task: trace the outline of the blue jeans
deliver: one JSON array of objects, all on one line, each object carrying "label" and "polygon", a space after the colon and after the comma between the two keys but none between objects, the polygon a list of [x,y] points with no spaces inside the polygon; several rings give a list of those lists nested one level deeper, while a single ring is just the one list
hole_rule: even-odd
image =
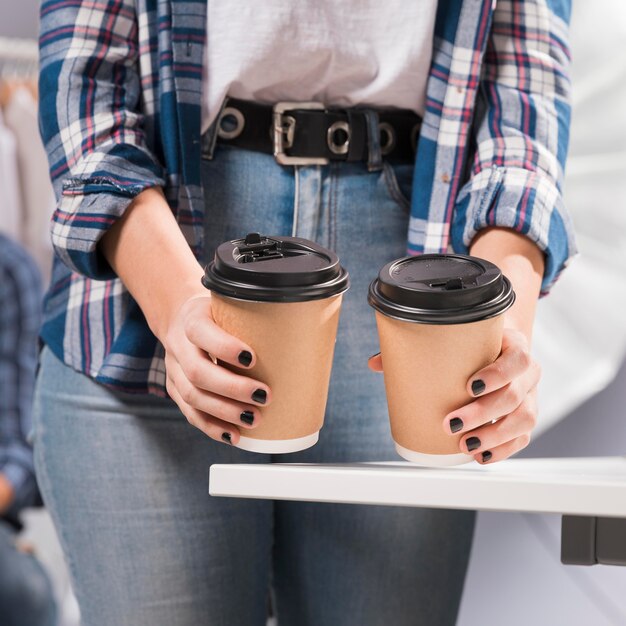
[{"label": "blue jeans", "polygon": [[57,616],[56,605],[50,581],[47,574],[41,565],[33,555],[21,552],[17,549],[15,541],[15,533],[12,528],[0,521],[0,625],[5,626],[57,626]]},{"label": "blue jeans", "polygon": [[352,286],[344,297],[325,424],[318,445],[299,453],[272,456],[249,453],[211,440],[190,426],[170,400],[112,392],[60,363],[48,350],[44,350],[35,401],[35,449],[40,485],[66,553],[85,626],[264,626],[270,588],[279,626],[417,626],[452,626],[456,619],[473,532],[474,512],[215,498],[207,496],[207,470],[212,463],[337,462],[397,460],[389,430],[382,376],[367,370],[366,358],[379,350],[374,316],[366,301],[367,286],[383,263],[404,255],[412,165],[406,164],[370,171],[363,163],[281,168],[271,156],[218,146],[211,160],[203,161],[203,183],[206,194],[206,257],[220,242],[256,231],[269,234],[293,234],[315,240],[335,250],[351,274]]}]

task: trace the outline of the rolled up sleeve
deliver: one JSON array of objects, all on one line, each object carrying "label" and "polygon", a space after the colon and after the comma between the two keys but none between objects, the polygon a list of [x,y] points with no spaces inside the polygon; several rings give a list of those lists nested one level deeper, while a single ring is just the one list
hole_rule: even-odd
[{"label": "rolled up sleeve", "polygon": [[563,269],[577,253],[572,220],[563,203],[562,188],[569,134],[570,110],[569,49],[566,41],[570,8],[567,0],[519,0],[498,3],[493,19],[492,32],[485,55],[483,77],[478,96],[474,140],[476,148],[470,176],[458,195],[451,230],[452,244],[455,250],[466,252],[478,231],[493,226],[510,228],[530,238],[545,253],[545,267],[541,294],[547,294]]},{"label": "rolled up sleeve", "polygon": [[94,279],[114,279],[115,274],[97,248],[100,239],[123,214],[135,196],[145,189],[166,184],[164,169],[146,145],[143,129],[144,118],[140,110],[141,89],[137,66],[137,22],[133,0],[72,3],[55,0],[42,3],[40,15],[40,100],[39,111],[41,135],[47,152],[57,204],[51,223],[51,235],[54,249],[63,262],[74,271]]}]

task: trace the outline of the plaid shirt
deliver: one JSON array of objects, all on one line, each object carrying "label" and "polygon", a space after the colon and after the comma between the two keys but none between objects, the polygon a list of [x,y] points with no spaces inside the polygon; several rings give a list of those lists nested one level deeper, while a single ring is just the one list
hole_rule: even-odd
[{"label": "plaid shirt", "polygon": [[18,509],[31,503],[33,492],[36,488],[32,448],[26,440],[31,428],[31,412],[37,360],[37,339],[41,318],[42,290],[39,271],[35,263],[22,247],[4,235],[0,233],[0,471],[13,487],[15,496],[13,508]]},{"label": "plaid shirt", "polygon": [[[141,190],[161,185],[190,247],[198,256],[202,248],[203,201],[200,177],[200,131],[204,44],[206,33],[206,0],[45,0],[41,7],[40,63],[40,122],[58,202],[52,221],[52,239],[57,254],[51,287],[46,298],[43,338],[68,365],[120,390],[165,394],[164,350],[151,333],[140,310],[97,248],[98,241]],[[446,251],[449,245],[463,253],[478,230],[491,226],[509,227],[531,238],[547,255],[543,289],[545,294],[575,250],[570,219],[563,206],[561,191],[570,117],[567,32],[570,0],[498,0],[440,0],[436,22],[433,56],[427,88],[426,110],[417,151],[408,242],[409,253]]]}]

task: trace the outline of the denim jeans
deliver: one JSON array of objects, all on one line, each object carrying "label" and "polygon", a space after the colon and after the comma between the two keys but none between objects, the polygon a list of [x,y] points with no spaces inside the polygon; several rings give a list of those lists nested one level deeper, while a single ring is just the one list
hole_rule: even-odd
[{"label": "denim jeans", "polygon": [[413,164],[384,165],[382,169],[361,163],[282,168],[271,156],[218,145],[211,160],[203,160],[203,181],[206,197],[206,258],[220,242],[254,232],[307,237],[335,250],[351,275],[352,287],[344,296],[325,423],[318,444],[309,450],[282,456],[249,453],[211,440],[190,426],[171,400],[113,392],[63,365],[46,349],[43,354],[35,402],[35,450],[41,490],[56,524],[69,565],[85,626],[264,626],[270,589],[279,626],[451,626],[455,623],[473,534],[474,512],[460,511],[215,498],[207,496],[207,470],[212,463],[341,462],[397,460],[389,429],[382,376],[367,370],[367,357],[379,350],[374,315],[366,302],[367,286],[384,262],[404,255]]},{"label": "denim jeans", "polygon": [[57,614],[56,605],[51,584],[47,574],[35,557],[31,554],[21,552],[16,545],[15,531],[8,525],[0,521],[0,625],[5,626],[57,626]]}]

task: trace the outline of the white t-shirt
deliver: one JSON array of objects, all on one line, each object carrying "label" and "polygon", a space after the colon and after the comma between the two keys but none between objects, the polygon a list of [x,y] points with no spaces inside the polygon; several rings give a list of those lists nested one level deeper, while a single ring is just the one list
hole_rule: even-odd
[{"label": "white t-shirt", "polygon": [[206,51],[202,131],[206,130],[217,116],[225,96],[272,104],[279,101],[315,101],[337,106],[350,106],[366,104],[404,108],[423,114],[427,79],[431,58],[437,0],[410,2],[403,0],[360,0],[351,2],[332,0],[265,0],[259,3],[248,0],[208,0],[208,26]]}]

